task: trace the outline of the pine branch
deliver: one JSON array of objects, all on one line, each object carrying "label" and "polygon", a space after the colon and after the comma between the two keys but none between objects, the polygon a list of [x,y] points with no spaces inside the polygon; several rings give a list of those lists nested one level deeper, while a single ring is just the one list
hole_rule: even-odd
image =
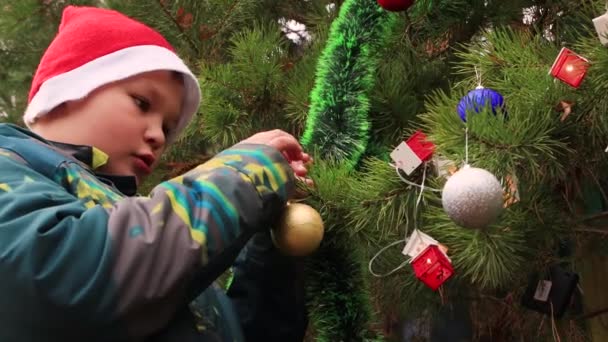
[{"label": "pine branch", "polygon": [[163,1],[161,0],[157,0],[157,3],[166,17],[167,17],[173,22],[175,26],[179,31],[191,48],[195,52],[197,56],[200,55],[200,51],[197,45],[196,44],[184,30],[183,28],[177,20],[170,12],[166,7]]},{"label": "pine branch", "polygon": [[603,211],[605,212],[602,212],[588,216],[582,219],[582,221],[592,221],[608,217],[608,211]]},{"label": "pine branch", "polygon": [[227,23],[230,16],[232,12],[238,4],[239,2],[239,0],[235,0],[230,7],[226,12],[224,16],[220,22],[219,26],[217,28],[214,32],[215,32],[212,36],[216,34],[222,30]]},{"label": "pine branch", "polygon": [[608,235],[608,227],[604,227],[606,228],[577,228],[576,231],[579,232],[583,232],[596,233],[606,235]]},{"label": "pine branch", "polygon": [[578,317],[577,318],[577,319],[582,320],[586,320],[608,313],[608,308],[604,308],[602,309],[593,311],[582,315]]}]

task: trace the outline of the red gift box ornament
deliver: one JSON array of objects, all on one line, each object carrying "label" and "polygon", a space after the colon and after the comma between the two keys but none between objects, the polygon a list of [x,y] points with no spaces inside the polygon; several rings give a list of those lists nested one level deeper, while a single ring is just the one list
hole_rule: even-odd
[{"label": "red gift box ornament", "polygon": [[550,70],[550,74],[554,77],[575,88],[578,88],[586,75],[589,65],[589,61],[583,57],[564,47],[561,50]]},{"label": "red gift box ornament", "polygon": [[437,245],[429,245],[426,249],[417,256],[411,263],[416,277],[433,290],[436,290],[455,273],[450,261],[445,254],[441,251]]},{"label": "red gift box ornament", "polygon": [[420,131],[416,131],[407,141],[403,142],[392,151],[391,156],[396,166],[404,171],[408,176],[423,163],[431,159],[435,148],[435,146],[432,142],[428,141],[426,135]]}]

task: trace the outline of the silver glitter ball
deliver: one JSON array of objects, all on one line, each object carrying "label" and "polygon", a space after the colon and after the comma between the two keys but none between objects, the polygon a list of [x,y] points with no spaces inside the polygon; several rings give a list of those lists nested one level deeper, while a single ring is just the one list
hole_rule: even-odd
[{"label": "silver glitter ball", "polygon": [[452,175],[446,182],[442,192],[442,201],[443,207],[448,216],[457,224],[463,227],[480,229],[485,227],[494,222],[503,210],[503,190],[499,181],[493,174],[483,169],[471,167],[467,165]]}]

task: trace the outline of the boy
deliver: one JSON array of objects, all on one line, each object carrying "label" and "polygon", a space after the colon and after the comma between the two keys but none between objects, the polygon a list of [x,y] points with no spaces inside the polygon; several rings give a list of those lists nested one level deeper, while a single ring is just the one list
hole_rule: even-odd
[{"label": "boy", "polygon": [[[0,124],[0,341],[79,341],[242,340],[240,325],[250,339],[266,338],[261,333],[274,323],[254,317],[270,306],[262,300],[282,293],[290,297],[294,285],[293,264],[284,260],[263,260],[269,255],[277,256],[268,240],[268,229],[280,213],[293,189],[294,176],[304,177],[309,158],[293,136],[279,130],[256,134],[185,174],[157,186],[148,197],[135,196],[136,186],[154,169],[163,151],[187,124],[199,106],[200,94],[197,80],[160,33],[117,12],[95,8],[68,6],[64,11],[58,33],[46,51],[35,74],[24,119],[31,131]],[[259,233],[238,259],[231,295],[238,312],[234,313],[232,302],[208,285],[232,264],[251,236]],[[285,330],[291,323],[296,331],[287,331],[285,335],[267,335],[268,339],[301,339],[306,322],[299,311],[296,319],[275,324]],[[255,287],[275,271],[292,273],[281,277],[285,290],[272,293]],[[276,310],[295,310],[293,298],[274,298],[293,306],[277,305]],[[186,308],[196,298],[196,321]]]}]

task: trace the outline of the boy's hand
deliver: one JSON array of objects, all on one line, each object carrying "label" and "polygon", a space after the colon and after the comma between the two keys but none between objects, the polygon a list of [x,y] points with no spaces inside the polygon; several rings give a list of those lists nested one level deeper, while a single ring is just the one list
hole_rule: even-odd
[{"label": "boy's hand", "polygon": [[306,153],[303,150],[297,139],[290,134],[281,130],[276,129],[271,131],[261,132],[254,135],[242,141],[241,143],[261,144],[273,147],[282,153],[292,168],[297,178],[305,179],[307,172],[307,164],[311,162],[312,158]]}]

